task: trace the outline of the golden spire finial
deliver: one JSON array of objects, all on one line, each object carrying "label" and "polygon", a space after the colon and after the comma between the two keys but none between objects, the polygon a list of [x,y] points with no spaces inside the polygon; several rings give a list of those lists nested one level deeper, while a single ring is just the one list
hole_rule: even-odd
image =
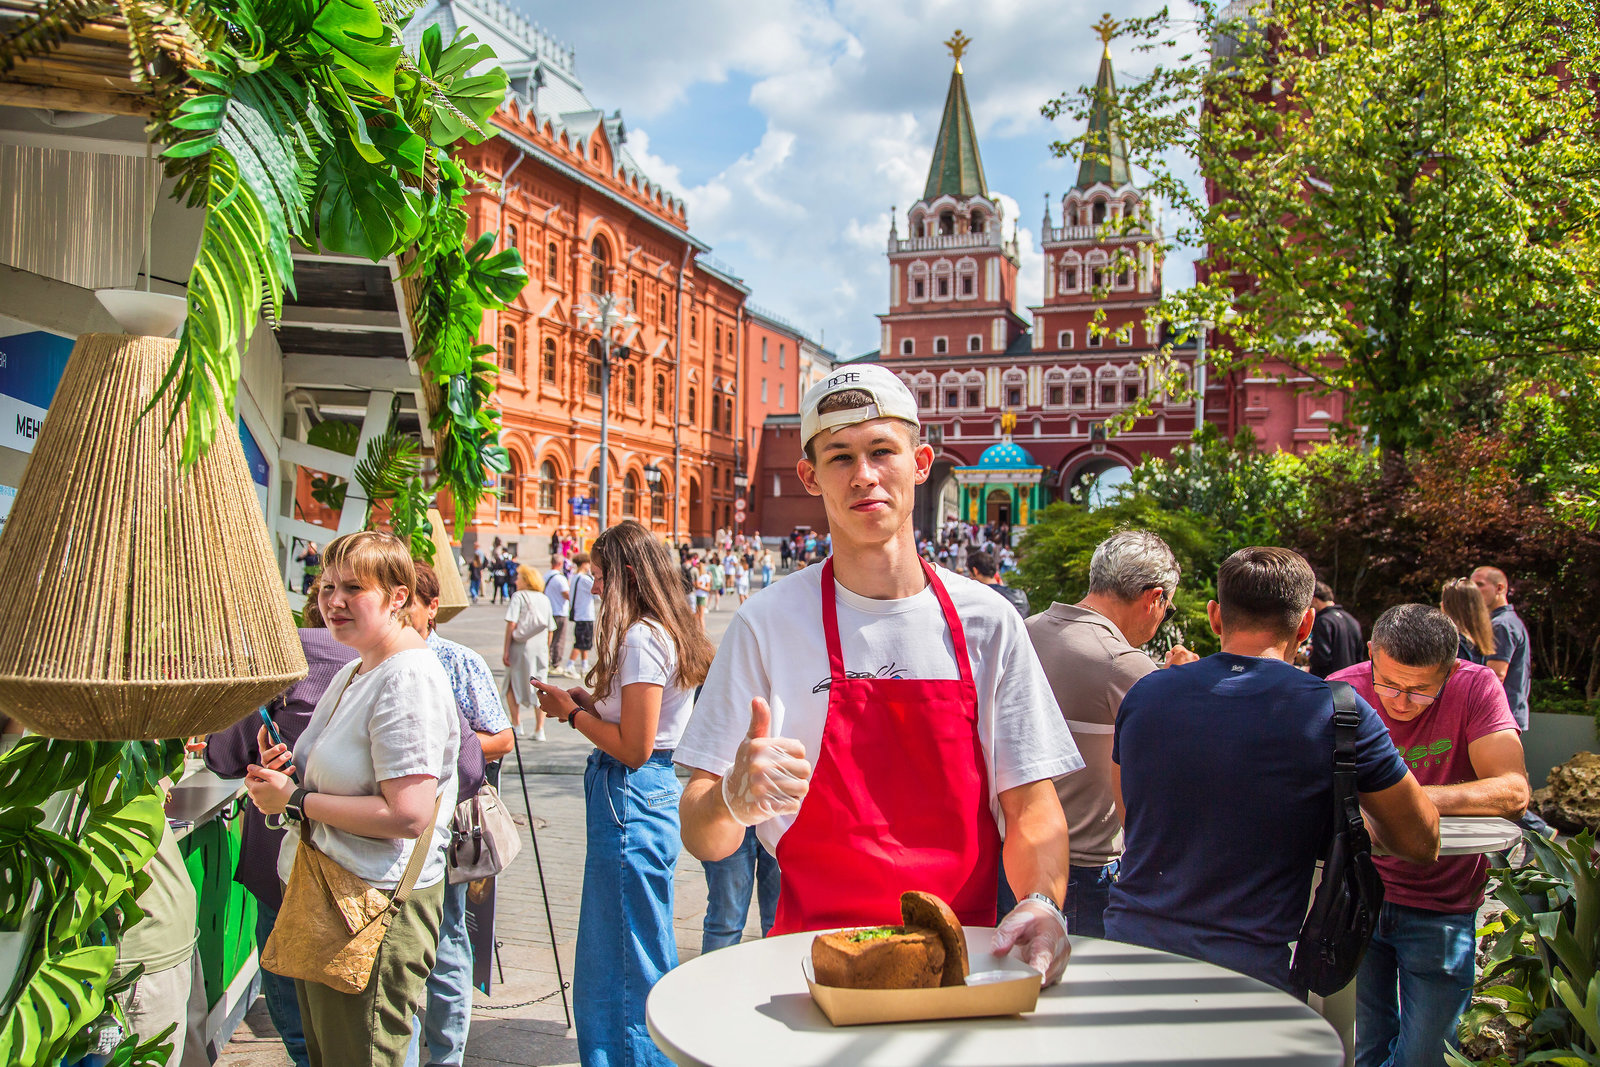
[{"label": "golden spire finial", "polygon": [[1118,28],[1118,24],[1109,13],[1105,13],[1100,21],[1093,25],[1093,29],[1098,33],[1103,43],[1108,49],[1110,41],[1115,37]]},{"label": "golden spire finial", "polygon": [[951,38],[944,42],[954,58],[957,67],[959,70],[961,58],[972,42],[961,30],[957,29]]},{"label": "golden spire finial", "polygon": [[1002,414],[1001,423],[1002,433],[1008,436],[1014,433],[1018,421],[1017,416],[1014,412],[1007,410]]}]

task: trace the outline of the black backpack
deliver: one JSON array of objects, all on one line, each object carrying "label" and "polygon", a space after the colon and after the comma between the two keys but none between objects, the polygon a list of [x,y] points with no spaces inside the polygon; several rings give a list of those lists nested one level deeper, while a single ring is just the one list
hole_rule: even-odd
[{"label": "black backpack", "polygon": [[1362,820],[1356,781],[1356,740],[1359,720],[1354,689],[1345,682],[1328,682],[1333,694],[1335,735],[1333,832],[1324,858],[1322,878],[1300,932],[1291,967],[1293,983],[1321,996],[1328,996],[1347,986],[1354,978],[1376,926],[1384,898],[1383,881],[1372,860],[1372,843]]}]

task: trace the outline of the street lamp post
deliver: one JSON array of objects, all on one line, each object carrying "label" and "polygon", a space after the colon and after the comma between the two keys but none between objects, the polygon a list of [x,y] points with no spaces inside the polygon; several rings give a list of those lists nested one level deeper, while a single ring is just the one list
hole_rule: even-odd
[{"label": "street lamp post", "polygon": [[601,383],[600,454],[598,464],[598,530],[603,533],[608,527],[609,465],[608,435],[613,349],[610,330],[618,325],[628,330],[639,322],[624,306],[624,302],[609,291],[592,297],[594,307],[580,306],[576,313],[579,322],[597,324],[600,335]]}]

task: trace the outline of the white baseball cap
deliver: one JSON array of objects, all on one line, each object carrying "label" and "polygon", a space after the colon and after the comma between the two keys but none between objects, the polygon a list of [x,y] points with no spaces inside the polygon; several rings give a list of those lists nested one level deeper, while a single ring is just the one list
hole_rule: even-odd
[{"label": "white baseball cap", "polygon": [[[806,446],[820,432],[884,417],[900,419],[920,427],[917,404],[910,390],[893,372],[878,364],[842,367],[807,390],[801,405],[801,427],[802,447]],[[819,414],[818,409],[824,400],[832,394],[848,390],[861,391],[872,397],[873,402],[866,405]]]}]

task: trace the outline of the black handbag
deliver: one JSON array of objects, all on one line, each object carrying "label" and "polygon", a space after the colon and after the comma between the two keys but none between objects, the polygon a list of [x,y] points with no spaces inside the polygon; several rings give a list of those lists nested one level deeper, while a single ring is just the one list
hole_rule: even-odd
[{"label": "black handbag", "polygon": [[1291,966],[1291,979],[1296,985],[1326,997],[1345,987],[1355,976],[1377,924],[1384,897],[1384,886],[1373,861],[1371,841],[1362,818],[1357,791],[1356,742],[1359,719],[1354,688],[1344,682],[1330,682],[1334,703],[1335,748],[1333,833],[1324,858],[1322,877],[1301,930]]}]

